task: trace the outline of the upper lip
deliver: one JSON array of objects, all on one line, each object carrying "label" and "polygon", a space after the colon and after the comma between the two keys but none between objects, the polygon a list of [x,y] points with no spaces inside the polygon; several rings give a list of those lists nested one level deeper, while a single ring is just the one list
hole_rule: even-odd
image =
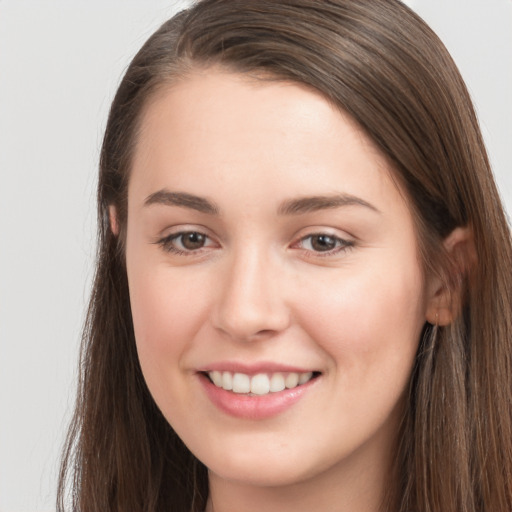
[{"label": "upper lip", "polygon": [[316,371],[314,369],[291,365],[272,362],[266,362],[248,363],[232,361],[219,361],[199,367],[197,372],[226,371],[236,373],[241,373],[249,375],[255,375],[259,373],[275,373],[279,372],[286,373],[304,373]]}]

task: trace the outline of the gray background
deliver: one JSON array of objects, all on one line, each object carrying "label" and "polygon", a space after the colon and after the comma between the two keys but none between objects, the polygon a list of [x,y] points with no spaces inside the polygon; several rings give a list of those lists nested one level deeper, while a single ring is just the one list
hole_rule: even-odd
[{"label": "gray background", "polygon": [[[59,454],[73,401],[80,332],[93,269],[95,217],[94,195],[99,148],[109,105],[120,77],[133,54],[159,25],[187,2],[147,0],[0,0],[0,512],[44,512],[53,510]],[[407,3],[426,19],[446,43],[464,75],[475,101],[497,179],[508,209],[512,211],[512,0],[411,0]]]}]

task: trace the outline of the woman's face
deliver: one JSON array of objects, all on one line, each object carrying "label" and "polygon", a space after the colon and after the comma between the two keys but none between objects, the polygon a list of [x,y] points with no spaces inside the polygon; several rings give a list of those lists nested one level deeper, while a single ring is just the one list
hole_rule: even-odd
[{"label": "woman's face", "polygon": [[159,408],[191,451],[210,469],[211,477],[260,485],[283,485],[333,473],[384,471],[396,433],[401,401],[409,378],[425,317],[427,301],[412,216],[384,158],[348,116],[342,114],[316,93],[294,84],[252,80],[233,74],[212,70],[192,75],[158,94],[144,113],[129,186],[126,259],[137,348],[146,382]]}]

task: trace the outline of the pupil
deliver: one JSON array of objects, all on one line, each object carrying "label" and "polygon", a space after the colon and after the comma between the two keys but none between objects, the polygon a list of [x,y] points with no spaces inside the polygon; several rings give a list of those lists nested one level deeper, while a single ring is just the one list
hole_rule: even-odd
[{"label": "pupil", "polygon": [[191,250],[198,249],[204,246],[205,240],[205,236],[199,233],[195,232],[191,232],[186,234],[182,238],[182,243],[185,248]]},{"label": "pupil", "polygon": [[333,237],[326,235],[317,235],[312,237],[311,243],[313,248],[318,251],[327,251],[331,250],[335,247],[336,243],[335,239]]}]

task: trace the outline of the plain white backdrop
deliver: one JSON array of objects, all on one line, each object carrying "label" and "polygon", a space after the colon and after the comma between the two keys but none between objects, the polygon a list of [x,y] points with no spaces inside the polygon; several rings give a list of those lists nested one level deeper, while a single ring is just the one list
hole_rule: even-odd
[{"label": "plain white backdrop", "polygon": [[[95,246],[95,188],[99,149],[109,105],[124,69],[138,48],[163,21],[190,2],[186,0],[0,0],[0,512],[47,512],[55,510],[54,502],[59,456],[73,404],[80,332],[92,277]],[[407,2],[427,21],[442,38],[458,64],[474,99],[497,179],[508,210],[512,213],[512,0],[411,0]]]}]

